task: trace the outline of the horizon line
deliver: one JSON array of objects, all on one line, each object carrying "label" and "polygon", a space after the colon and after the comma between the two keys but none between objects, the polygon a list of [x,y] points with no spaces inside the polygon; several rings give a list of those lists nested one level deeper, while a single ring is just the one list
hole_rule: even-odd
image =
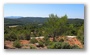
[{"label": "horizon line", "polygon": [[[17,18],[21,17],[19,18],[24,17],[40,17],[42,16],[6,16],[3,18],[13,17],[19,17]],[[67,17],[70,19],[85,19],[83,18],[75,17],[77,18],[73,17]],[[41,17],[43,18],[47,18],[49,17]],[[62,17],[62,16],[61,15],[61,17]],[[14,18],[12,18],[12,19],[13,19]]]}]

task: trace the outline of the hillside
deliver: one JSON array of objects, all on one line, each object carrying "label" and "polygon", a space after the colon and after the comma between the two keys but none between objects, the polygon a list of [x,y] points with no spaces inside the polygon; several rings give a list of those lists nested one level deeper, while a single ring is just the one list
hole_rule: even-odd
[{"label": "hillside", "polygon": [[49,18],[37,17],[24,17],[16,19],[6,18],[4,20],[4,41],[5,41],[4,45],[5,49],[13,49],[11,48],[17,49],[15,48],[21,49],[19,48],[24,49],[22,48],[27,49],[82,49],[84,45],[84,19],[69,19],[68,20],[67,15],[63,15],[65,16],[59,18],[55,15],[52,14]]},{"label": "hillside", "polygon": [[[46,17],[47,18],[43,17],[45,18],[41,17],[22,17],[20,18],[15,19],[9,18],[4,18],[4,24],[7,25],[19,25],[32,23],[34,22],[35,23],[45,23],[43,22],[47,21],[48,18]],[[84,22],[84,20],[82,19],[68,19],[68,23],[71,24],[69,23],[75,24],[79,24]]]}]

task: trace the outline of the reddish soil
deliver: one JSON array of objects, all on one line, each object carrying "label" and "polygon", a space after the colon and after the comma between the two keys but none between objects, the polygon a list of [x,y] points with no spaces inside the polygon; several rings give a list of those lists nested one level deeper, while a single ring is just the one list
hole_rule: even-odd
[{"label": "reddish soil", "polygon": [[[13,42],[11,41],[5,41],[4,45],[9,49],[16,48],[14,47],[13,46]],[[29,48],[28,45],[30,44],[28,40],[20,40],[20,43],[24,46],[21,48]]]},{"label": "reddish soil", "polygon": [[[57,40],[58,41],[61,39],[63,39],[71,45],[71,46],[76,45],[77,45],[81,48],[83,48],[83,46],[80,41],[76,38],[73,38],[65,40],[65,38],[63,37],[58,37]],[[30,47],[30,45],[37,46],[35,44],[31,44],[29,40],[20,40],[20,43],[23,45],[22,48],[26,48],[29,49]],[[12,48],[16,48],[14,47],[13,46],[13,42],[11,41],[5,41],[4,45],[10,49]],[[39,48],[35,47],[38,49],[47,49],[46,45],[44,48]],[[53,38],[49,38],[51,42],[52,40],[53,42]],[[39,40],[39,39],[38,38],[38,40]]]},{"label": "reddish soil", "polygon": [[76,45],[80,47],[81,48],[83,48],[83,46],[80,41],[76,38],[71,38],[73,39],[70,39],[67,41],[71,46]]},{"label": "reddish soil", "polygon": [[13,46],[13,42],[11,41],[5,41],[4,45],[8,48],[15,48]]},{"label": "reddish soil", "polygon": [[27,44],[31,43],[30,42],[29,40],[20,40],[20,43],[24,45]]},{"label": "reddish soil", "polygon": [[81,48],[83,48],[83,45],[76,37],[65,40],[67,39],[63,36],[61,36],[55,39],[58,41],[62,39],[70,44],[71,46],[76,45],[80,47]]}]

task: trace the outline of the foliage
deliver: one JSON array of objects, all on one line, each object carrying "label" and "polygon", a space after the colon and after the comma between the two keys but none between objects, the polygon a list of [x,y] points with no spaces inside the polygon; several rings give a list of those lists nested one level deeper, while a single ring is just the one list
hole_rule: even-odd
[{"label": "foliage", "polygon": [[[38,43],[42,46],[45,44],[49,48],[53,49],[54,48],[59,49],[60,47],[60,49],[64,48],[62,49],[71,48],[69,49],[73,48],[77,48],[77,46],[73,46],[72,48],[69,44],[63,42],[65,41],[62,39],[58,42],[56,41],[55,40],[56,37],[61,36],[66,36],[70,35],[70,36],[74,35],[79,37],[77,37],[82,43],[83,45],[84,43],[84,20],[82,19],[68,19],[68,17],[69,16],[65,15],[61,17],[56,16],[58,15],[50,14],[48,18],[46,18],[34,17],[36,19],[33,19],[33,17],[29,17],[23,17],[19,19],[3,19],[5,20],[4,25],[4,40],[15,41],[18,39],[21,40],[30,40],[31,44],[32,42],[33,44],[38,42],[35,38],[31,39],[29,38],[34,37],[45,36],[44,41],[43,43],[42,41]],[[9,28],[9,26],[13,26],[14,25],[18,25],[17,27],[13,28]],[[52,42],[48,39],[51,37],[53,37],[53,41],[55,42]]]},{"label": "foliage", "polygon": [[44,47],[44,43],[41,41],[38,42],[40,47]]},{"label": "foliage", "polygon": [[30,49],[36,49],[36,47],[32,45],[30,45]]},{"label": "foliage", "polygon": [[76,45],[73,46],[71,46],[71,49],[79,49],[81,48]]},{"label": "foliage", "polygon": [[64,39],[60,39],[59,43],[60,42],[64,42]]},{"label": "foliage", "polygon": [[32,44],[39,42],[34,38],[33,38],[29,41],[32,43],[34,43]]},{"label": "foliage", "polygon": [[17,48],[21,48],[23,46],[21,45],[19,40],[15,40],[17,41],[14,41],[13,46]]},{"label": "foliage", "polygon": [[26,40],[30,40],[30,34],[26,33],[25,36],[26,36]]},{"label": "foliage", "polygon": [[16,34],[13,32],[9,33],[11,34],[5,34],[5,40],[15,41],[17,38]]},{"label": "foliage", "polygon": [[84,43],[84,23],[79,29],[77,35],[79,36],[77,37],[82,43],[83,45]]},{"label": "foliage", "polygon": [[26,40],[25,35],[21,34],[20,36],[19,34],[19,39],[21,40],[25,40],[25,38]]},{"label": "foliage", "polygon": [[47,47],[50,49],[78,49],[79,47],[75,45],[74,46],[70,46],[68,43],[62,42],[51,42],[51,44]]},{"label": "foliage", "polygon": [[[45,29],[46,30],[46,33],[50,34],[52,36],[54,37],[58,35],[60,35],[66,31],[64,30],[65,29],[65,25],[67,23],[67,15],[64,16],[60,18],[57,15],[54,15],[52,14],[49,17],[48,21],[46,22],[46,28]],[[54,40],[56,39],[54,38]],[[64,29],[63,29],[64,28]]]}]

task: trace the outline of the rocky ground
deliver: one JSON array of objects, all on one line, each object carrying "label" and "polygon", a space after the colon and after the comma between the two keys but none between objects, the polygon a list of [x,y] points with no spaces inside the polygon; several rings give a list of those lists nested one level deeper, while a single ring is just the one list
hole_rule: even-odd
[{"label": "rocky ground", "polygon": [[[30,40],[20,40],[20,42],[22,45],[21,49],[30,49],[30,47],[31,45],[37,49],[47,49],[47,46],[42,47],[38,47],[36,46],[40,44],[36,43],[34,44],[30,43]],[[81,48],[83,48],[83,46],[79,40],[75,37],[75,38],[66,39],[64,38],[66,37],[59,37],[55,40],[57,41],[61,39],[64,39],[65,39],[65,43],[66,42],[68,42],[71,46],[76,45],[80,47]],[[5,49],[15,49],[15,47],[13,47],[13,41],[5,41],[4,44]],[[53,42],[53,38],[49,38],[51,42],[52,40]]]}]

